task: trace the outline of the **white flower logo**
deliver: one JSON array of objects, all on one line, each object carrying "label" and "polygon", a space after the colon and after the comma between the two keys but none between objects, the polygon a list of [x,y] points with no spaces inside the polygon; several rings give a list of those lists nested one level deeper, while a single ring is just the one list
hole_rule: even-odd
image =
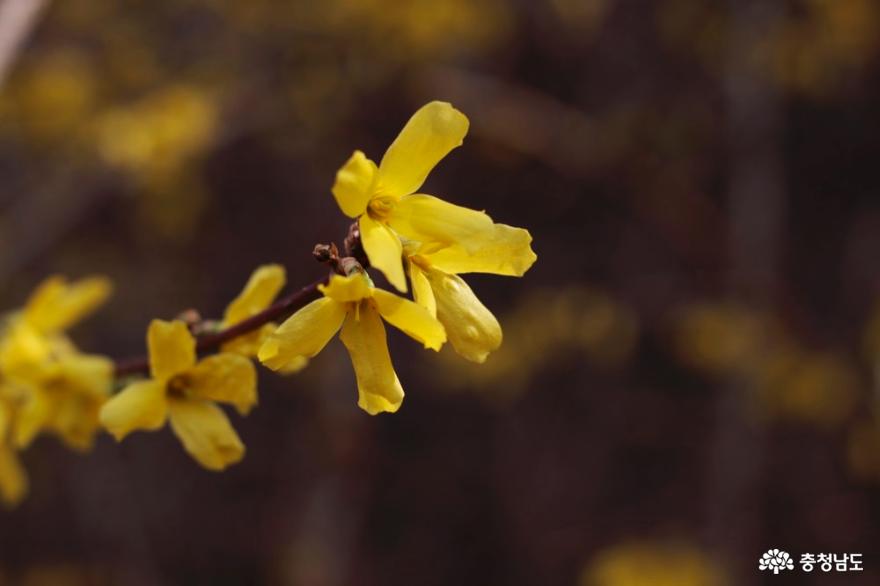
[{"label": "white flower logo", "polygon": [[771,549],[764,553],[759,562],[759,570],[772,570],[774,574],[778,574],[783,569],[793,570],[793,563],[788,553],[777,549]]}]

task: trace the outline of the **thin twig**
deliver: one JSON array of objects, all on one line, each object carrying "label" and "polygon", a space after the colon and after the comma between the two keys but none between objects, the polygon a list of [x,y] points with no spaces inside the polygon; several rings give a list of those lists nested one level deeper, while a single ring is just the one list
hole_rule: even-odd
[{"label": "thin twig", "polygon": [[[218,332],[204,336],[198,339],[196,348],[198,353],[202,353],[217,349],[227,342],[251,332],[281,317],[294,312],[320,297],[319,286],[327,283],[329,277],[324,277],[280,299],[264,310],[230,327]],[[145,374],[149,372],[149,362],[147,357],[143,356],[117,361],[115,365],[116,378],[137,374]]]}]

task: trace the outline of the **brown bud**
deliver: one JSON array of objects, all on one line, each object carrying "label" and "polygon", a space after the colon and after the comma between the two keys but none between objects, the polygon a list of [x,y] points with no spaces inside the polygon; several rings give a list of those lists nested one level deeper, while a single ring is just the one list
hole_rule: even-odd
[{"label": "brown bud", "polygon": [[331,262],[338,254],[338,252],[334,244],[326,245],[328,244],[317,244],[313,250],[313,256],[318,262],[325,263]]}]

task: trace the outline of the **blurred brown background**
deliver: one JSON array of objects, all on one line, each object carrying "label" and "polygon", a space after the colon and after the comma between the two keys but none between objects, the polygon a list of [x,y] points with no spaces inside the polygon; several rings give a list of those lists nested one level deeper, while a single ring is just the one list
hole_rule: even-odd
[{"label": "blurred brown background", "polygon": [[[695,586],[761,584],[878,584],[880,429],[875,418],[880,319],[874,305],[880,283],[880,176],[877,172],[880,6],[873,0],[663,0],[384,0],[144,2],[4,0],[0,14],[0,45],[9,57],[0,91],[0,302],[13,309],[46,274],[108,274],[118,286],[111,304],[73,333],[83,350],[121,356],[141,353],[147,321],[191,307],[217,317],[258,263],[281,262],[295,287],[323,274],[309,253],[316,242],[341,241],[348,224],[329,193],[335,171],[356,147],[377,160],[413,111],[431,99],[449,100],[471,118],[471,135],[432,174],[424,190],[532,231],[539,260],[522,280],[477,275],[466,279],[505,327],[505,346],[481,368],[421,350],[397,332],[389,333],[392,355],[408,397],[396,415],[371,417],[357,409],[353,373],[341,344],[334,342],[303,373],[286,379],[261,370],[261,406],[246,419],[232,418],[249,450],[244,462],[217,476],[188,459],[170,433],[137,434],[119,446],[104,435],[91,455],[77,456],[47,436],[23,455],[33,489],[22,507],[0,514],[0,583],[33,585],[176,584]],[[772,546],[800,553],[864,553],[863,573],[759,573],[758,557]]]}]

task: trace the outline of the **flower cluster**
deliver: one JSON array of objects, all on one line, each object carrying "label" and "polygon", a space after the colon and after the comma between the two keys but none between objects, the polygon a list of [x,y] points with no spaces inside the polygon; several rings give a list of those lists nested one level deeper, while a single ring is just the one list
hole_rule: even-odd
[{"label": "flower cluster", "polygon": [[66,330],[95,310],[110,294],[111,284],[104,278],[89,278],[70,284],[60,277],[51,277],[40,285],[21,309],[5,316],[0,331],[0,500],[9,505],[15,505],[27,491],[27,479],[17,454],[30,445],[40,433],[54,434],[72,449],[85,452],[91,447],[99,427],[98,416],[101,407],[110,395],[113,381],[113,363],[106,357],[81,353],[66,334]]},{"label": "flower cluster", "polygon": [[[64,331],[91,312],[109,296],[110,284],[105,278],[92,278],[71,284],[53,277],[41,285],[22,309],[8,316],[0,329],[0,498],[13,505],[26,493],[26,478],[16,454],[41,433],[55,434],[75,450],[89,450],[100,427],[120,441],[136,430],[158,430],[167,423],[186,451],[207,470],[221,470],[241,460],[246,449],[221,405],[231,406],[243,417],[258,403],[255,361],[286,375],[302,369],[338,332],[354,366],[360,407],[370,414],[398,411],[405,394],[388,354],[385,321],[436,352],[448,341],[460,356],[480,364],[501,345],[502,333],[498,322],[459,274],[478,272],[521,277],[536,260],[528,231],[496,223],[483,212],[461,207],[419,192],[430,170],[464,139],[469,124],[466,117],[447,103],[431,102],[416,112],[377,165],[358,150],[338,171],[332,192],[341,210],[355,221],[345,242],[346,255],[341,258],[335,245],[318,245],[314,256],[334,268],[330,276],[283,299],[276,299],[287,281],[284,269],[276,264],[259,267],[219,320],[210,321],[188,312],[171,321],[153,319],[146,333],[147,360],[124,366],[102,356],[80,353]],[[400,293],[412,292],[412,300],[376,286],[368,270],[374,267]],[[294,311],[280,326],[273,321]]]},{"label": "flower cluster", "polygon": [[411,284],[413,302],[375,287],[362,264],[343,265],[343,275],[333,277],[328,285],[320,289],[325,296],[293,315],[274,332],[259,350],[259,360],[273,370],[318,353],[338,330],[351,358],[357,378],[360,406],[369,413],[394,412],[400,407],[404,394],[389,357],[382,318],[434,351],[447,340],[462,357],[480,363],[501,344],[502,332],[499,323],[458,274],[476,272],[521,276],[536,260],[527,230],[494,223],[486,213],[454,205],[430,195],[417,193],[435,165],[463,141],[469,125],[467,117],[447,103],[433,101],[417,111],[385,153],[379,165],[357,150],[338,172],[332,191],[342,212],[354,219],[368,265],[377,268],[399,292],[407,292]]}]

